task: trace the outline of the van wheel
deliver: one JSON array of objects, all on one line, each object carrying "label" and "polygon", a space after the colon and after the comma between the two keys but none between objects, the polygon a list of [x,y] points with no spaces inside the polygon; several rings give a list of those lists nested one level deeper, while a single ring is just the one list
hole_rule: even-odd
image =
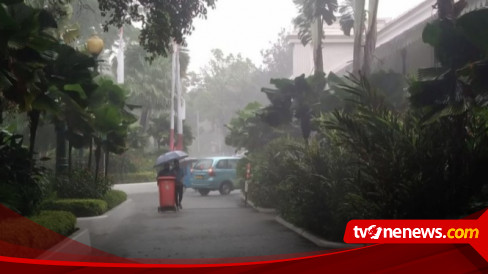
[{"label": "van wheel", "polygon": [[203,196],[207,196],[209,194],[210,190],[206,189],[200,189],[198,190],[201,195]]},{"label": "van wheel", "polygon": [[226,195],[230,194],[231,190],[232,192],[232,188],[233,188],[231,183],[229,182],[223,182],[219,190],[221,195]]}]

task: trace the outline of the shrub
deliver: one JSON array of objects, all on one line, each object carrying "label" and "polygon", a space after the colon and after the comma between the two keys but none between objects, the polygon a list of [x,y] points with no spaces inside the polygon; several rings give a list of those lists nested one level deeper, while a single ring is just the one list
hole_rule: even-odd
[{"label": "shrub", "polygon": [[71,234],[75,231],[76,219],[75,215],[70,212],[64,211],[41,211],[40,214],[29,217],[29,219],[38,224],[55,232],[65,236],[69,236]]},{"label": "shrub", "polygon": [[61,179],[55,181],[55,189],[59,198],[75,198],[80,199],[84,198],[93,199],[101,199],[111,188],[113,184],[110,179],[100,175],[96,181],[94,175],[91,171],[87,170],[73,170],[69,177],[69,181],[65,181]]},{"label": "shrub", "polygon": [[78,217],[85,217],[96,216],[100,215],[104,213],[108,210],[107,202],[103,200],[91,199],[61,199],[47,202],[43,205],[44,209],[49,210],[57,210],[68,211],[72,213]]},{"label": "shrub", "polygon": [[123,202],[127,199],[127,195],[125,192],[118,190],[110,190],[104,195],[103,199],[107,204],[109,210],[117,206]]},{"label": "shrub", "polygon": [[272,208],[276,207],[280,199],[279,195],[277,192],[280,182],[284,179],[284,175],[291,169],[285,156],[290,147],[298,145],[300,144],[292,139],[285,138],[272,141],[268,145],[262,152],[258,152],[251,154],[250,158],[251,164],[252,182],[249,187],[249,198],[258,206]]},{"label": "shrub", "polygon": [[[50,248],[66,238],[59,234],[53,232],[41,225],[35,223],[35,222],[23,217],[18,217],[14,218],[9,218],[0,220],[0,242],[7,243],[14,245],[16,247],[10,247],[7,245],[3,245],[5,248],[0,249],[0,255],[7,256],[14,256],[31,258],[39,256],[43,251]],[[68,227],[67,223],[72,221],[65,218],[66,227]]]},{"label": "shrub", "polygon": [[45,189],[47,182],[45,169],[37,166],[35,161],[32,159],[28,150],[22,146],[22,137],[17,135],[12,135],[5,131],[0,131],[0,178],[2,178],[0,182],[0,202],[11,209],[25,216],[33,214],[37,211],[45,193]]}]

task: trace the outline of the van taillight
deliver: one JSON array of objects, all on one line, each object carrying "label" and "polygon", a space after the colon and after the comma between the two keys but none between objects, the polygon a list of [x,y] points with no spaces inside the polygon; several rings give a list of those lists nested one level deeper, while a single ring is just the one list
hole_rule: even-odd
[{"label": "van taillight", "polygon": [[190,169],[190,174],[193,174],[193,168]]},{"label": "van taillight", "polygon": [[208,171],[208,175],[212,177],[215,176],[215,172],[214,171],[211,167]]}]

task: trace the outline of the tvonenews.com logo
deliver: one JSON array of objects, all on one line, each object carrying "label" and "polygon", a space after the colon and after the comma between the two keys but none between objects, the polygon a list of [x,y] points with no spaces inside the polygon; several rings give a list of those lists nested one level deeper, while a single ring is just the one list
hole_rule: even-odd
[{"label": "tvonenews.com logo", "polygon": [[351,220],[347,225],[344,237],[344,242],[352,244],[442,244],[470,244],[488,261],[488,230],[488,210],[477,219],[449,220]]},{"label": "tvonenews.com logo", "polygon": [[395,227],[397,228],[387,227],[383,228],[376,225],[372,225],[364,229],[354,225],[354,237],[357,239],[368,239],[377,240],[381,238],[384,239],[441,239],[445,238],[454,239],[477,239],[479,236],[479,228],[451,228],[447,230],[447,233],[443,234],[443,228],[427,228],[423,227],[411,228],[402,227],[404,228]]}]

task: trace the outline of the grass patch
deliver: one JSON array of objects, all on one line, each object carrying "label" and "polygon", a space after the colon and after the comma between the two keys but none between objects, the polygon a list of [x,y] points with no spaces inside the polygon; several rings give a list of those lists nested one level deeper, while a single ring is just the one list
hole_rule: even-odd
[{"label": "grass patch", "polygon": [[103,200],[107,203],[108,209],[109,210],[117,206],[123,202],[127,199],[127,195],[125,192],[118,190],[110,190],[104,195]]},{"label": "grass patch", "polygon": [[95,199],[58,199],[60,200],[49,201],[44,204],[44,210],[57,210],[68,211],[72,213],[77,217],[86,217],[97,216],[105,213],[108,209],[107,201]]}]

